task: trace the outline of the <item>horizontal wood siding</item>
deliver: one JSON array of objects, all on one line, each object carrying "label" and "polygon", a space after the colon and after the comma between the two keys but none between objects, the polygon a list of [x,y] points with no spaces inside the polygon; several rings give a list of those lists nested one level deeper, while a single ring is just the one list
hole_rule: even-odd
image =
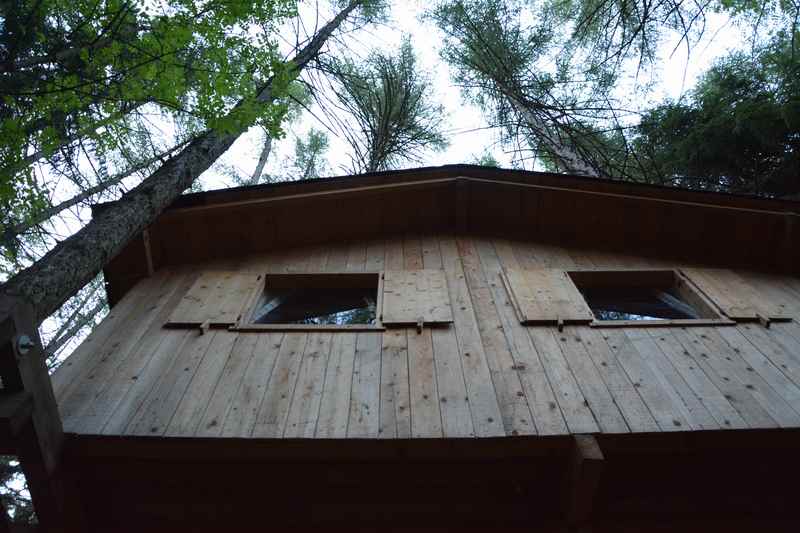
[{"label": "horizontal wood siding", "polygon": [[[644,432],[749,428],[800,427],[800,325],[796,322],[772,323],[768,329],[756,322],[725,326],[602,329],[584,325],[523,326],[500,275],[506,269],[635,268],[691,268],[695,265],[580,248],[480,236],[421,233],[411,223],[389,236],[379,236],[366,229],[345,244],[323,244],[163,270],[137,284],[55,374],[53,380],[66,431],[86,434],[278,438],[425,438]],[[432,327],[396,327],[382,331],[296,331],[242,332],[162,328],[204,269],[245,273],[358,272],[388,270],[442,270],[453,322]],[[736,275],[783,314],[800,318],[800,280],[737,270]],[[524,206],[538,206],[534,198],[524,197],[521,216],[536,217]],[[503,198],[486,197],[488,202],[502,202]]]}]

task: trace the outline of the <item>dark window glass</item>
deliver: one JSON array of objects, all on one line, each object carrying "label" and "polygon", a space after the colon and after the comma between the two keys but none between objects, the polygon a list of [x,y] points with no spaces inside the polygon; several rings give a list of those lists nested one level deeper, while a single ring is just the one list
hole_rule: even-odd
[{"label": "dark window glass", "polygon": [[377,288],[271,288],[265,292],[253,315],[253,324],[307,324],[328,325],[375,324],[376,316],[376,302]]},{"label": "dark window glass", "polygon": [[600,288],[584,288],[580,289],[597,320],[658,320],[681,319],[699,319],[699,313],[689,304],[672,291],[667,289],[658,289],[619,287],[604,287]]}]

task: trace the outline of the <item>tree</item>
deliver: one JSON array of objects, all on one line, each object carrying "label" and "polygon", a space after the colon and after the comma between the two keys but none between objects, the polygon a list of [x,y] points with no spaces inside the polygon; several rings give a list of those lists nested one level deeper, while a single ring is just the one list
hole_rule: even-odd
[{"label": "tree", "polygon": [[317,32],[314,36],[293,58],[274,70],[275,74],[255,91],[254,95],[240,100],[227,114],[213,121],[214,127],[199,135],[140,184],[126,194],[112,207],[102,212],[75,234],[61,242],[41,259],[0,286],[0,294],[23,299],[31,304],[39,321],[50,315],[66,300],[94,277],[108,260],[119,252],[128,240],[140,232],[227,149],[259,117],[267,116],[280,117],[286,109],[275,109],[275,101],[285,95],[291,80],[313,60],[336,29],[358,8],[374,9],[381,6],[367,0],[350,0],[334,18]]},{"label": "tree", "polygon": [[325,162],[324,155],[328,148],[329,144],[328,138],[326,134],[312,128],[309,132],[305,141],[298,137],[295,142],[293,169],[292,175],[289,179],[315,179],[320,177],[322,173],[327,169],[327,163]]},{"label": "tree", "polygon": [[275,25],[295,13],[295,0],[221,0],[217,1],[171,0],[139,5],[123,0],[25,0],[0,4],[4,23],[0,28],[0,97],[0,154],[2,158],[2,182],[7,186],[16,173],[27,171],[31,162],[59,151],[68,159],[77,140],[91,138],[102,147],[104,135],[124,133],[120,128],[126,116],[149,103],[193,116],[209,126],[234,104],[282,68],[274,37]]},{"label": "tree", "polygon": [[353,151],[352,160],[352,169],[354,173],[371,172],[395,168],[404,161],[421,161],[422,154],[426,149],[441,150],[447,145],[440,129],[442,108],[432,102],[430,91],[432,87],[425,73],[418,67],[413,49],[409,40],[405,37],[396,56],[373,52],[361,65],[349,60],[331,61],[326,68],[335,75],[335,85],[340,107],[350,115],[355,122],[356,128],[341,127],[345,138]]},{"label": "tree", "polygon": [[677,185],[732,192],[778,195],[797,194],[800,190],[800,71],[800,55],[793,52],[793,37],[781,32],[768,44],[752,53],[736,52],[718,62],[700,80],[686,101],[668,102],[648,110],[631,135],[634,148],[646,163],[646,173]]},{"label": "tree", "polygon": [[430,13],[433,19],[446,35],[442,56],[455,70],[455,79],[466,95],[492,115],[496,124],[504,128],[511,142],[528,145],[537,155],[559,170],[590,176],[602,176],[602,168],[595,159],[591,136],[586,137],[584,124],[588,119],[602,118],[608,101],[604,92],[613,80],[600,72],[576,72],[570,54],[565,54],[558,31],[550,21],[534,19],[532,23],[530,13],[525,12],[519,2],[499,0],[454,0],[440,4]]}]

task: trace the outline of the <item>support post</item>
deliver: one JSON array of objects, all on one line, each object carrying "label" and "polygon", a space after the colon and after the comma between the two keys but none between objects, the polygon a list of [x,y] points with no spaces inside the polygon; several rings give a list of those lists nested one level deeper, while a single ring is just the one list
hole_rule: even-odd
[{"label": "support post", "polygon": [[575,528],[586,524],[592,515],[596,496],[604,467],[604,457],[601,449],[595,438],[591,435],[575,435],[567,473],[566,502],[566,518],[568,526]]},{"label": "support post", "polygon": [[25,474],[39,522],[44,531],[60,530],[63,525],[63,487],[58,474],[63,442],[63,430],[32,308],[28,303],[15,298],[0,296],[0,376],[3,382],[3,388],[0,392],[0,403],[7,407],[0,415],[6,418],[0,422],[0,427],[7,428],[0,435],[5,442],[0,443],[0,448],[15,451]]}]

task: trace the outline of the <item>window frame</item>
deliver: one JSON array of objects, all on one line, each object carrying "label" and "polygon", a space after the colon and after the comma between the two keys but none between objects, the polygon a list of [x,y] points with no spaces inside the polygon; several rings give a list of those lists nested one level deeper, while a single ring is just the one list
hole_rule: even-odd
[{"label": "window frame", "polygon": [[[255,332],[274,331],[278,332],[305,331],[348,331],[352,332],[371,331],[386,331],[382,321],[383,289],[383,271],[352,272],[338,271],[332,272],[272,273],[266,273],[262,275],[262,279],[255,289],[251,292],[240,318],[229,330],[240,332]],[[252,322],[261,295],[265,291],[268,280],[277,278],[286,279],[295,278],[302,283],[308,283],[311,278],[323,278],[341,281],[342,277],[361,278],[366,278],[370,276],[377,276],[376,292],[376,315],[374,324],[256,324]]]},{"label": "window frame", "polygon": [[[624,268],[602,269],[593,268],[591,269],[568,269],[564,271],[580,293],[593,316],[589,302],[583,295],[580,287],[585,283],[574,278],[579,277],[589,278],[593,276],[611,278],[618,276],[629,278],[637,275],[641,278],[654,278],[671,274],[682,299],[696,309],[714,316],[691,319],[624,320],[600,320],[595,317],[588,325],[594,328],[645,327],[730,326],[738,323],[725,316],[721,308],[717,305],[687,276],[677,269],[663,268],[644,269],[640,268]],[[593,282],[603,286],[603,280]],[[644,285],[640,280],[639,284]]]}]

